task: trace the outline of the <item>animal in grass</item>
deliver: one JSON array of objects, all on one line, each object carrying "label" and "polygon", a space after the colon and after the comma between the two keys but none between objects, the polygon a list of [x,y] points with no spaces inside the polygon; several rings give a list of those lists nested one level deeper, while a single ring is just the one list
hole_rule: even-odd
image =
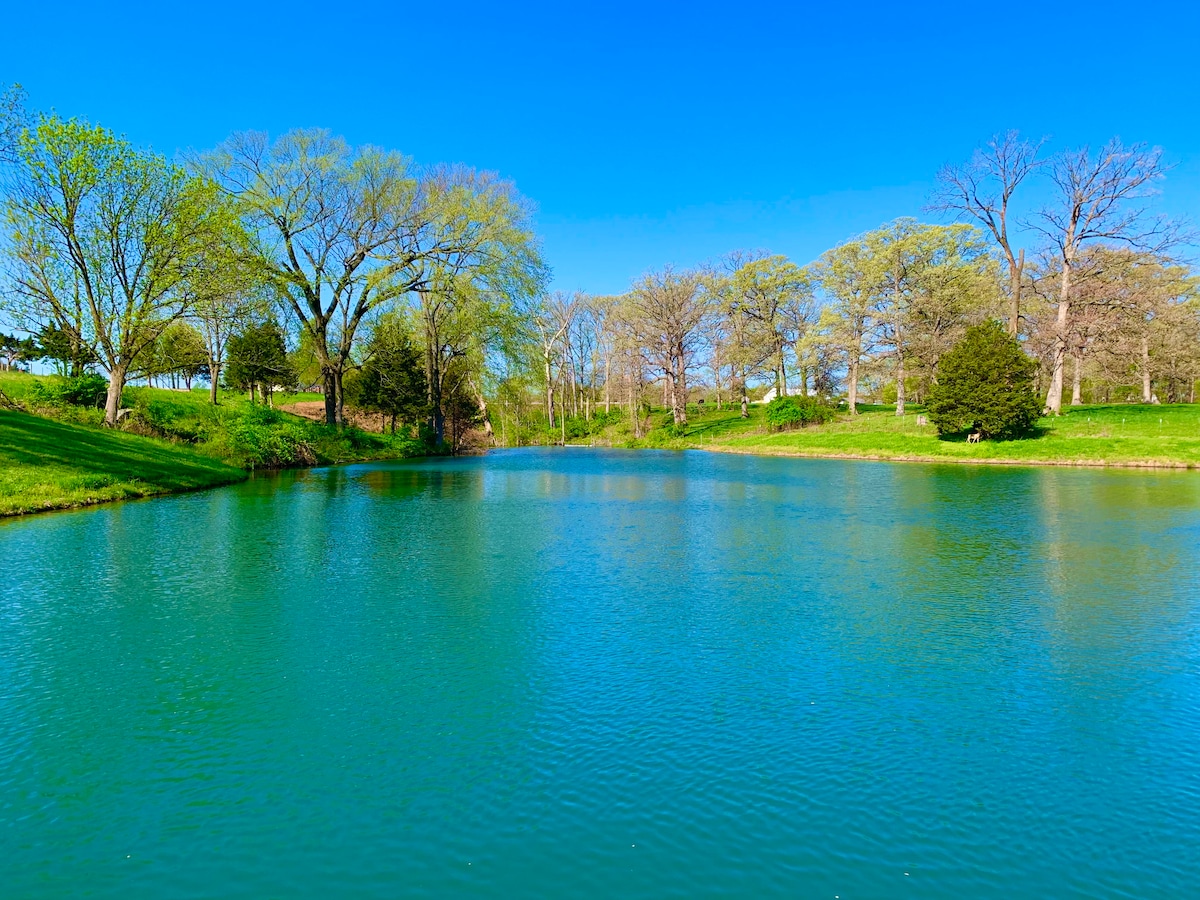
[{"label": "animal in grass", "polygon": [[968,443],[980,443],[982,436],[982,432],[973,432],[968,435],[967,440]]}]

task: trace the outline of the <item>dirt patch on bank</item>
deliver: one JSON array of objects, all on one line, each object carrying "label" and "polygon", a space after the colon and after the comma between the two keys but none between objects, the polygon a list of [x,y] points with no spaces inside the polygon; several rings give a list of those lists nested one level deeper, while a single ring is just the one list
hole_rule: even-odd
[{"label": "dirt patch on bank", "polygon": [[[345,415],[348,423],[364,431],[376,433],[383,433],[387,424],[386,417],[351,407],[345,407]],[[279,409],[322,424],[325,420],[325,405],[323,401],[302,401],[294,403],[277,405]]]}]

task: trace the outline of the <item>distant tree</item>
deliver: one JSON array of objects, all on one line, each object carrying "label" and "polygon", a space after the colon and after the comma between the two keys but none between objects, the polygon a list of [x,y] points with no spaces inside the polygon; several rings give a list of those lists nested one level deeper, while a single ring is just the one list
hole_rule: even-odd
[{"label": "distant tree", "polygon": [[289,388],[295,385],[296,377],[289,358],[282,329],[273,319],[251,326],[229,339],[225,369],[226,382],[229,387],[247,391],[252,401],[257,388],[264,402],[270,404],[272,391],[277,387]]},{"label": "distant tree", "polygon": [[1024,250],[1014,253],[1009,233],[1012,198],[1020,184],[1044,164],[1036,158],[1043,141],[1035,143],[1022,139],[1016,130],[993,136],[985,148],[977,149],[970,163],[961,166],[947,165],[937,174],[938,188],[933,200],[932,208],[955,213],[962,218],[973,218],[985,227],[1004,255],[1009,275],[1009,303],[1008,330],[1014,337],[1018,334],[1020,319]]},{"label": "distant tree", "polygon": [[19,365],[23,363],[27,365],[34,360],[43,357],[41,350],[34,339],[28,337],[24,338],[13,335],[0,333],[0,369],[7,370],[17,370]]},{"label": "distant tree", "polygon": [[704,324],[712,310],[712,299],[706,288],[705,281],[699,272],[675,272],[669,268],[661,272],[649,273],[635,283],[626,301],[625,314],[640,347],[644,348],[649,359],[663,374],[666,380],[666,392],[675,426],[687,424],[687,370],[694,365],[694,357],[704,337]]},{"label": "distant tree", "polygon": [[815,270],[827,301],[817,325],[822,345],[845,366],[848,409],[851,415],[856,415],[860,372],[864,359],[873,351],[875,334],[874,301],[881,291],[881,278],[871,248],[863,237],[848,242],[824,253]]},{"label": "distant tree", "polygon": [[1039,416],[1041,406],[1032,386],[1037,364],[1022,349],[1019,342],[994,320],[968,328],[962,341],[939,361],[937,383],[931,388],[927,402],[929,417],[941,435],[958,433],[974,426],[986,437],[1018,437],[1028,433]]},{"label": "distant tree", "polygon": [[209,358],[204,338],[194,326],[185,321],[175,321],[165,328],[156,343],[153,361],[154,374],[170,377],[173,387],[178,387],[178,381],[182,380],[190,392],[192,380],[208,372]]},{"label": "distant tree", "polygon": [[427,398],[422,351],[414,342],[404,322],[388,317],[375,327],[366,349],[367,357],[357,381],[357,401],[359,406],[390,418],[391,430],[395,434],[397,421],[411,423],[419,421],[427,415]]},{"label": "distant tree", "polygon": [[1053,163],[1050,175],[1059,195],[1059,205],[1045,208],[1031,225],[1048,239],[1058,258],[1059,281],[1051,360],[1051,378],[1045,406],[1057,416],[1061,411],[1065,363],[1070,348],[1072,307],[1080,252],[1095,242],[1126,247],[1160,254],[1179,239],[1179,231],[1163,218],[1148,216],[1143,204],[1165,172],[1160,150],[1138,145],[1127,147],[1114,138],[1094,156],[1086,148],[1064,152]]},{"label": "distant tree", "polygon": [[61,328],[52,321],[39,330],[36,337],[39,358],[52,361],[59,374],[72,377],[79,377],[83,375],[87,367],[97,362],[98,358],[92,347],[82,340],[79,330],[72,328]]}]

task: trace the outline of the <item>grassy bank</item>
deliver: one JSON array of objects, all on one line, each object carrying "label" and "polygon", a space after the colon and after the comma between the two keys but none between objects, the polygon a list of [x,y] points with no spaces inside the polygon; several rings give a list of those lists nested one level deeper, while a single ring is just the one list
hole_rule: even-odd
[{"label": "grassy bank", "polygon": [[1068,408],[1062,416],[1042,418],[1034,435],[1022,440],[967,443],[964,436],[940,439],[932,425],[917,425],[918,407],[910,407],[907,415],[898,418],[893,407],[862,407],[859,416],[839,415],[833,423],[777,433],[766,428],[764,407],[752,405],[749,419],[741,419],[738,409],[714,410],[689,416],[689,422],[679,435],[662,423],[658,411],[650,417],[654,426],[643,439],[633,441],[626,426],[610,429],[605,438],[616,445],[706,449],[753,454],[1012,464],[1200,467],[1200,405],[1105,405]]},{"label": "grassy bank", "polygon": [[[131,410],[118,429],[102,429],[102,410],[65,402],[55,394],[62,380],[8,372],[0,373],[0,389],[19,409],[0,412],[0,516],[202,488],[241,480],[249,470],[339,463],[359,460],[413,456],[426,452],[422,444],[407,437],[371,434],[353,428],[335,429],[249,401],[244,395],[221,393],[219,406],[212,406],[206,391],[185,392],[142,387],[127,388],[122,405]],[[303,395],[282,401],[312,398]]]},{"label": "grassy bank", "polygon": [[0,516],[80,506],[109,501],[204,488],[243,480],[247,473],[189,448],[117,431],[104,431],[20,412],[0,410]]}]

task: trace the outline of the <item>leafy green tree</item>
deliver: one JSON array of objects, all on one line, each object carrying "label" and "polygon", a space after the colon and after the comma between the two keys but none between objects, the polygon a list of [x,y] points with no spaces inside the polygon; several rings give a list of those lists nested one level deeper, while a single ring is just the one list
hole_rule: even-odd
[{"label": "leafy green tree", "polygon": [[23,338],[13,335],[0,333],[0,369],[7,370],[14,370],[22,363],[27,364],[44,356],[37,342],[32,338]]},{"label": "leafy green tree", "polygon": [[100,126],[43,115],[34,127],[22,130],[17,142],[17,165],[7,204],[9,239],[5,248],[12,261],[14,292],[29,319],[48,321],[71,333],[72,341],[94,347],[101,365],[109,372],[110,385],[105,408],[105,424],[115,426],[124,384],[151,350],[163,325],[183,315],[189,305],[185,285],[204,266],[206,248],[223,239],[233,217],[212,184],[196,179],[159,156],[138,150]]},{"label": "leafy green tree", "polygon": [[259,324],[250,326],[229,338],[225,371],[226,384],[231,388],[248,391],[250,399],[254,399],[256,389],[260,392],[264,403],[270,403],[273,390],[277,387],[291,388],[296,384],[296,376],[288,355],[283,331],[275,320],[268,320]]},{"label": "leafy green tree", "polygon": [[428,415],[423,353],[414,342],[404,322],[389,316],[375,328],[367,347],[367,358],[357,382],[358,406],[390,417],[391,433],[395,433],[397,420],[413,424]]},{"label": "leafy green tree", "polygon": [[[758,254],[735,254],[727,263],[732,272],[719,289],[725,314],[733,320],[730,331],[738,340],[733,346],[735,359],[751,369],[760,368],[771,374],[779,397],[788,394],[786,357],[816,321],[816,308],[813,293],[813,279],[809,270],[799,267],[783,256],[765,256]],[[806,392],[807,375],[801,364],[800,390]]]},{"label": "leafy green tree", "polygon": [[1028,433],[1041,413],[1041,405],[1033,390],[1037,363],[1023,351],[1017,339],[1013,337],[996,321],[988,321],[968,329],[962,341],[941,358],[938,367],[938,381],[931,389],[927,402],[930,418],[940,435],[955,434],[973,427],[986,437],[1019,437]]},{"label": "leafy green tree", "polygon": [[51,360],[60,374],[75,377],[82,376],[88,366],[97,362],[97,357],[93,349],[80,339],[79,330],[62,328],[52,322],[38,331],[36,338],[39,358]]},{"label": "leafy green tree", "polygon": [[194,326],[185,321],[175,321],[166,327],[159,336],[152,359],[150,374],[169,377],[173,387],[178,387],[178,381],[182,379],[186,388],[190,391],[192,380],[208,372],[208,354],[203,336]]}]

